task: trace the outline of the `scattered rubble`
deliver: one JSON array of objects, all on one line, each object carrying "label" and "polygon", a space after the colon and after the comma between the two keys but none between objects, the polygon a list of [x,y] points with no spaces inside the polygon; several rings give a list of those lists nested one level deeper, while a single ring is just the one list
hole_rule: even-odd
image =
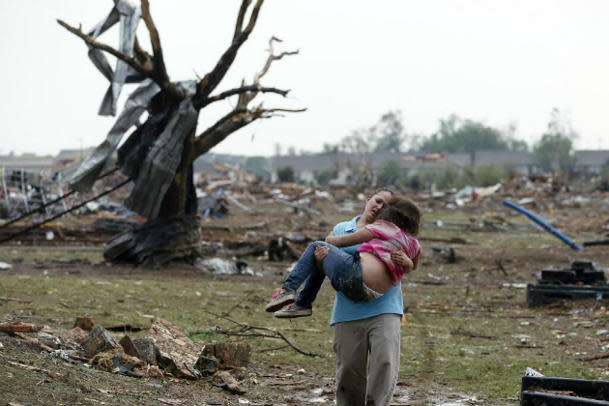
[{"label": "scattered rubble", "polygon": [[234,394],[244,394],[246,391],[241,388],[236,380],[229,372],[225,371],[220,371],[214,375],[213,381],[215,385],[230,392]]},{"label": "scattered rubble", "polygon": [[76,317],[74,325],[74,327],[77,327],[83,330],[90,331],[94,326],[94,324],[91,318],[92,317],[84,316],[78,316],[80,317]]},{"label": "scattered rubble", "polygon": [[120,347],[116,341],[111,333],[106,330],[100,325],[95,325],[90,332],[81,342],[82,347],[84,348],[85,352],[88,356],[93,356],[97,353],[116,348]]},{"label": "scattered rubble", "polygon": [[149,336],[153,341],[159,352],[158,362],[159,366],[170,373],[175,377],[189,379],[197,379],[199,374],[194,368],[202,348],[188,337],[186,332],[177,326],[170,322],[161,318],[156,318],[153,323],[150,329]]},{"label": "scattered rubble", "polygon": [[571,263],[570,269],[544,269],[536,275],[538,281],[538,285],[530,284],[527,285],[527,293],[526,300],[527,306],[532,307],[547,305],[554,302],[562,300],[574,300],[590,298],[594,298],[598,300],[609,297],[609,285],[606,279],[605,273],[594,261],[582,260],[576,260]]},{"label": "scattered rubble", "polygon": [[[47,328],[42,332],[43,326],[20,323],[3,323],[1,331],[15,336],[66,362],[84,366],[91,365],[100,370],[135,378],[171,376],[180,379],[190,379],[211,378],[212,384],[235,394],[242,394],[246,392],[228,370],[248,367],[251,350],[249,344],[228,342],[201,346],[189,339],[186,332],[169,321],[159,318],[155,319],[146,337],[132,339],[125,334],[118,342],[112,333],[93,321],[90,317],[76,317],[75,327],[60,335],[51,334]],[[60,375],[37,367],[16,363],[15,366],[47,374],[53,378]],[[93,325],[88,334],[82,327],[88,328]],[[23,332],[32,334],[36,333],[36,337]]]},{"label": "scattered rubble", "polygon": [[[218,366],[222,369],[232,368],[247,367],[249,362],[251,350],[250,345],[245,343],[220,343],[216,344],[206,345],[201,354],[207,358],[212,357],[218,360]],[[201,360],[200,358],[197,363]]]}]

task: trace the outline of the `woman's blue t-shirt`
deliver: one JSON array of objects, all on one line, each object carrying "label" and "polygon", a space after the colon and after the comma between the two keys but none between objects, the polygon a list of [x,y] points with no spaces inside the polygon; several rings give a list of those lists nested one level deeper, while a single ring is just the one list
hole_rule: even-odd
[{"label": "woman's blue t-shirt", "polygon": [[[403,300],[401,286],[401,282],[399,284],[389,289],[384,295],[377,299],[366,302],[353,302],[340,292],[336,292],[336,296],[332,313],[330,325],[333,325],[337,323],[364,319],[382,314],[394,314],[403,315]],[[357,216],[350,221],[342,222],[336,225],[333,230],[333,235],[341,235],[353,233],[357,231],[357,221],[361,216]],[[359,245],[349,246],[341,249],[352,255],[356,254]]]}]

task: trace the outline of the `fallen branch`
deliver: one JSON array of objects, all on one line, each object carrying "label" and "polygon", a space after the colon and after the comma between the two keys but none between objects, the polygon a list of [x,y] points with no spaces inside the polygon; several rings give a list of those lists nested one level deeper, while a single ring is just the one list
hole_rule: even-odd
[{"label": "fallen branch", "polygon": [[38,325],[23,323],[0,323],[0,331],[11,334],[18,332],[36,332],[42,329],[43,327],[42,325]]},{"label": "fallen branch", "polygon": [[27,304],[32,303],[32,301],[9,297],[0,297],[0,301],[9,301],[21,303],[25,303]]},{"label": "fallen branch", "polygon": [[582,357],[578,358],[578,360],[583,361],[591,361],[601,359],[609,358],[609,352],[602,352],[604,353],[600,353]]},{"label": "fallen branch", "polygon": [[420,237],[419,240],[420,241],[439,242],[457,244],[468,244],[470,243],[466,240],[461,238],[440,238],[424,237]]},{"label": "fallen branch", "polygon": [[[231,226],[219,224],[205,224],[204,226],[205,230],[219,230],[231,232],[238,230],[253,230],[260,229],[264,228],[271,223],[267,220],[249,225]],[[260,244],[264,244],[261,241]]]},{"label": "fallen branch", "polygon": [[301,385],[310,382],[309,380],[300,380],[302,381],[286,382],[281,382],[269,383],[268,386],[288,386]]},{"label": "fallen branch", "polygon": [[38,346],[43,350],[50,353],[54,351],[54,349],[40,342],[37,338],[31,337],[19,332],[15,332],[14,335],[30,343]]},{"label": "fallen branch", "polygon": [[49,370],[33,366],[20,363],[19,362],[7,361],[8,364],[27,370],[36,372],[40,372],[45,374],[53,378],[61,377],[63,375],[59,373],[54,373]]},{"label": "fallen branch", "polygon": [[222,314],[222,316],[226,317],[226,316],[230,315],[231,312],[239,306],[255,292],[255,290],[251,290],[245,293],[247,294],[230,309]]},{"label": "fallen branch", "polygon": [[265,349],[258,350],[258,352],[266,352],[278,350],[286,348],[289,348],[290,346],[288,344],[276,347],[263,348]]},{"label": "fallen branch", "polygon": [[458,328],[450,331],[451,335],[460,335],[475,338],[495,339],[495,336],[471,332],[460,328]]},{"label": "fallen branch", "polygon": [[411,283],[416,283],[426,285],[436,285],[441,286],[439,285],[444,285],[447,283],[440,281],[436,281],[423,279],[409,278],[408,277],[408,282]]},{"label": "fallen branch", "polygon": [[[228,335],[257,337],[280,338],[284,341],[297,352],[303,355],[313,357],[323,357],[319,354],[306,352],[300,349],[290,342],[285,335],[278,330],[266,327],[251,326],[233,320],[225,316],[216,314],[205,310],[203,310],[204,312],[219,318],[229,321],[242,327],[240,331],[227,331],[216,328],[216,332]],[[253,330],[269,331],[275,334],[253,333],[248,333]]]}]

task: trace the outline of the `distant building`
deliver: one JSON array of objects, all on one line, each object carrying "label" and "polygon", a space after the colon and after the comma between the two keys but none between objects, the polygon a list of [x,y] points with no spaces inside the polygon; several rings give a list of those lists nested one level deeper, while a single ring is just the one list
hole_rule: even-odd
[{"label": "distant building", "polygon": [[600,174],[601,169],[603,165],[609,161],[609,150],[580,150],[575,152],[576,166],[582,173],[590,175],[596,175]]},{"label": "distant building", "polygon": [[68,180],[76,171],[84,159],[85,159],[94,151],[95,147],[89,147],[84,149],[62,149],[54,158],[51,167],[52,173],[55,179],[60,180]]},{"label": "distant building", "polygon": [[50,171],[54,160],[53,156],[37,156],[34,154],[23,154],[21,155],[10,155],[0,156],[0,169],[4,168],[6,170],[23,170],[27,172],[32,172],[41,173]]},{"label": "distant building", "polygon": [[492,165],[504,167],[508,169],[525,175],[534,173],[534,157],[531,152],[521,151],[506,151],[484,150],[478,150],[473,155],[473,159],[472,166],[476,167],[483,165]]},{"label": "distant building", "polygon": [[271,169],[271,182],[278,182],[278,170],[288,167],[293,168],[297,181],[309,184],[316,184],[316,176],[320,173],[326,171],[331,171],[342,172],[341,178],[347,179],[347,171],[350,161],[350,156],[345,154],[313,154],[301,156],[276,156],[272,158]]},{"label": "distant building", "polygon": [[368,154],[315,154],[299,156],[277,156],[272,158],[272,171],[271,182],[277,182],[278,178],[277,174],[280,169],[288,167],[293,169],[296,177],[296,181],[309,184],[315,184],[319,174],[325,171],[335,171],[335,176],[329,184],[340,185],[347,184],[353,180],[353,169],[358,166],[363,167],[374,177],[391,161],[395,162],[409,175],[413,175],[424,169],[441,169],[451,166],[462,166],[470,162],[469,154],[449,154],[445,153],[423,154],[388,153],[372,153]]}]

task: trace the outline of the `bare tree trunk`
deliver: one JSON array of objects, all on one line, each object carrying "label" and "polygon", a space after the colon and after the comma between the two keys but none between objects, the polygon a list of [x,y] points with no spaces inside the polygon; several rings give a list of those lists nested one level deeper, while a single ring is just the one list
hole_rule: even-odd
[{"label": "bare tree trunk", "polygon": [[163,265],[171,261],[185,261],[191,263],[200,256],[199,246],[200,240],[199,219],[197,215],[197,202],[193,179],[193,164],[194,156],[193,142],[197,131],[194,126],[185,141],[182,159],[171,184],[163,200],[158,218],[149,221],[133,230],[125,232],[113,238],[104,245],[104,257],[111,262],[124,262],[140,265],[155,267]]},{"label": "bare tree trunk", "polygon": [[193,178],[193,168],[194,154],[193,145],[196,133],[196,127],[194,127],[189,134],[185,141],[181,161],[174,178],[166,194],[161,207],[159,217],[167,218],[184,215],[196,215],[196,193],[194,189]]},{"label": "bare tree trunk", "polygon": [[[100,145],[95,159],[86,161],[82,166],[84,174],[76,180],[84,189],[88,181],[98,176],[104,162],[117,147],[122,136],[135,124],[145,108],[148,112],[148,119],[131,134],[118,150],[120,168],[124,174],[136,183],[125,203],[128,207],[150,219],[145,224],[117,236],[105,244],[104,255],[109,261],[118,261],[157,266],[176,259],[191,260],[197,256],[200,240],[196,193],[193,182],[193,162],[236,131],[259,119],[264,119],[290,112],[301,112],[307,109],[264,108],[262,103],[251,106],[252,100],[262,93],[274,93],[286,97],[289,91],[261,85],[261,80],[267,73],[272,63],[299,51],[274,52],[274,45],[282,41],[274,36],[269,39],[269,55],[262,69],[254,75],[251,85],[241,80],[241,86],[220,92],[215,92],[234,61],[241,46],[247,41],[255,26],[264,0],[241,0],[232,39],[212,69],[196,82],[172,82],[166,67],[159,33],[151,15],[149,0],[140,0],[139,9],[149,35],[152,54],[143,48],[137,38],[137,18],[137,4],[123,0],[114,0],[115,5],[110,15],[120,14],[120,21],[132,28],[124,30],[121,24],[120,48],[116,48],[98,41],[99,35],[117,22],[108,17],[101,27],[87,33],[58,19],[59,24],[84,41],[89,49],[95,51],[91,58],[95,65],[112,83],[109,94],[113,96],[115,85],[121,86],[125,83],[140,83],[133,99],[127,99],[130,104],[128,112]],[[186,131],[200,111],[211,104],[237,96],[236,106],[208,128],[196,136],[196,122],[185,137]],[[118,58],[116,72],[112,71],[101,51]],[[128,69],[128,75],[118,75],[119,67]],[[169,132],[163,132],[169,122],[173,125]],[[112,102],[112,112],[116,103],[115,97],[108,97]],[[179,146],[183,146],[180,157],[176,156]],[[166,191],[167,183],[174,172],[173,178]],[[178,132],[172,132],[179,123]]]}]

